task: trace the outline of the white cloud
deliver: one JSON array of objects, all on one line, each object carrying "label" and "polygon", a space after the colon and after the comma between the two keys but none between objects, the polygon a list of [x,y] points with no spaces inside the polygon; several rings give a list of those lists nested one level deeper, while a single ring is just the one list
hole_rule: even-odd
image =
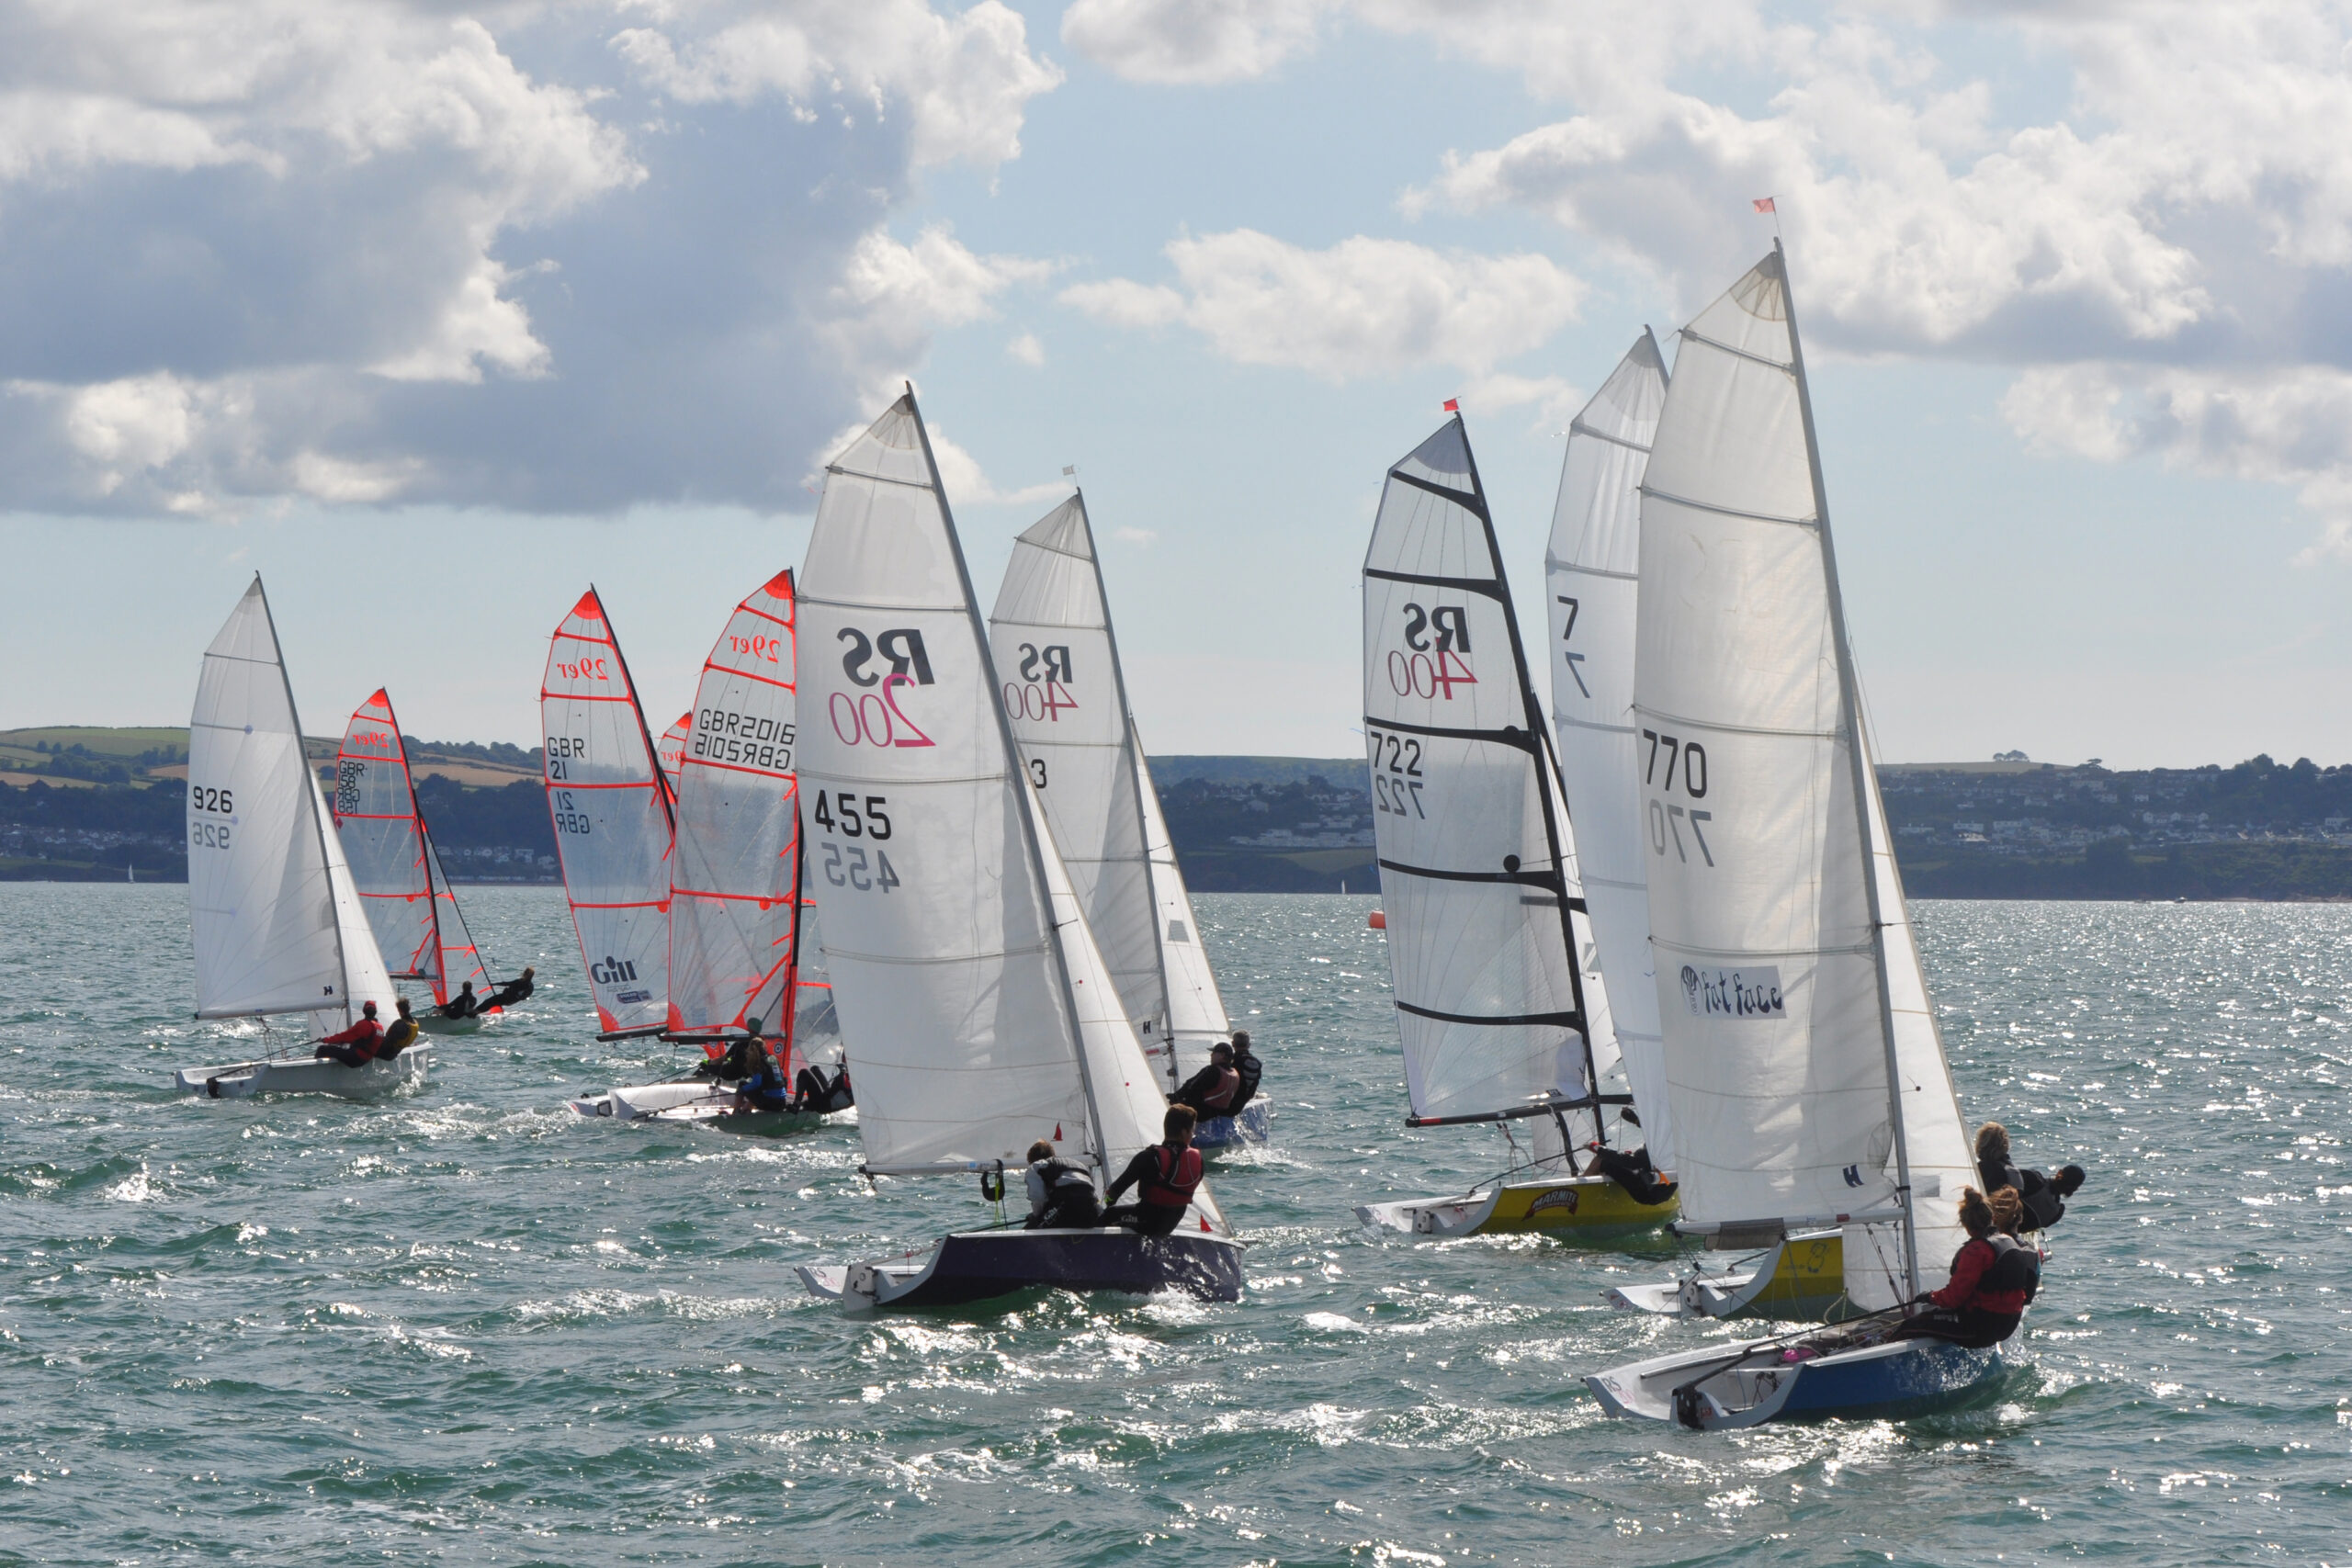
[{"label": "white cloud", "polygon": [[1043,344],[1034,333],[1023,333],[1008,342],[1005,351],[1009,358],[1032,368],[1042,368],[1046,359]]},{"label": "white cloud", "polygon": [[669,32],[649,28],[625,29],[613,38],[613,47],[650,84],[684,104],[747,103],[770,94],[780,95],[804,111],[853,124],[861,118],[885,121],[905,105],[916,164],[966,162],[986,166],[1017,156],[1025,102],[1060,84],[1060,70],[1028,54],[1023,17],[996,0],[985,0],[956,15],[940,15],[920,0],[852,0],[848,3],[797,7],[790,14],[745,4],[678,6],[709,30],[681,47]]},{"label": "white cloud", "polygon": [[928,430],[940,477],[951,506],[1004,505],[1012,506],[1036,505],[1063,499],[1070,489],[1065,481],[1052,480],[1005,491],[999,489],[970,453],[945,436],[935,424]]},{"label": "white cloud", "polygon": [[989,317],[1004,288],[1046,276],[1047,264],[971,254],[938,228],[900,245],[888,230],[921,167],[954,161],[987,168],[1016,154],[1027,103],[1061,79],[1000,0],[814,0],[779,9],[748,0],[615,0],[612,8],[514,0],[455,17],[442,0],[27,1],[0,13],[0,503],[126,512],[237,508],[285,494],[605,511],[670,499],[801,505],[775,456],[838,425],[884,375],[913,369],[934,333]]},{"label": "white cloud", "polygon": [[1323,18],[1340,7],[1340,0],[1075,0],[1062,15],[1062,41],[1124,79],[1149,83],[1202,85],[1259,77],[1314,46]]},{"label": "white cloud", "polygon": [[1576,316],[1584,285],[1550,261],[1535,254],[1488,256],[1433,250],[1406,242],[1355,236],[1325,250],[1310,251],[1247,229],[1173,242],[1165,249],[1182,288],[1114,279],[1064,289],[1061,300],[1108,324],[1134,328],[1182,323],[1203,334],[1220,355],[1238,363],[1297,367],[1336,383],[1437,363],[1484,375],[1498,363],[1537,346]]},{"label": "white cloud", "polygon": [[1148,548],[1158,541],[1158,531],[1132,526],[1122,526],[1114,530],[1113,536],[1117,542],[1140,548]]}]

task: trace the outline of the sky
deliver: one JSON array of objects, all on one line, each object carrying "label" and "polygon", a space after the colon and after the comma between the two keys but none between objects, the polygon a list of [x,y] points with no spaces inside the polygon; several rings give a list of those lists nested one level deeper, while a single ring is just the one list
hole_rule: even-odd
[{"label": "sky", "polygon": [[435,0],[14,0],[0,22],[0,725],[185,723],[203,649],[256,570],[267,584],[306,729],[329,734],[379,684],[419,739],[533,741],[547,636],[591,581],[602,591],[657,728],[680,708],[731,605],[802,553],[824,461],[912,381],[984,602],[1019,530],[1084,485],[1140,725],[1153,752],[1349,755],[1359,750],[1360,566],[1383,473],[1461,401],[1527,625],[1541,626],[1541,568],[1567,422],[1647,323],[1665,340],[1783,235],[1812,380],[1845,597],[1882,758],[2191,765],[2254,755],[2352,760],[2352,5],[2109,3],[1442,0],[524,1],[472,6]]}]

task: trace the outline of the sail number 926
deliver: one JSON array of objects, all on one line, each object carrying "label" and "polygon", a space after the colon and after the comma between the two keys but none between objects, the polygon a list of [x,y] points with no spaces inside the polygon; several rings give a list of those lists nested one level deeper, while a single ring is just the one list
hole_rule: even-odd
[{"label": "sail number 926", "polygon": [[[1679,783],[1680,793],[1692,803],[1706,796],[1708,790],[1707,757],[1703,745],[1645,728],[1640,732],[1647,746],[1644,786],[1659,790],[1663,797],[1675,795]],[[1713,820],[1713,812],[1664,798],[1655,798],[1648,803],[1649,837],[1654,853],[1663,858],[1670,842],[1679,861],[1688,863],[1693,846],[1706,867],[1715,866],[1701,824]],[[1687,824],[1690,843],[1685,844],[1683,829]],[[1658,765],[1661,750],[1665,759],[1662,773]]]},{"label": "sail number 926", "polygon": [[[880,842],[891,839],[893,830],[886,796],[844,791],[817,792],[809,820],[829,836],[821,847],[820,870],[830,886],[862,891],[878,890],[886,895],[900,886],[900,879]],[[845,846],[840,839],[866,840]]]}]

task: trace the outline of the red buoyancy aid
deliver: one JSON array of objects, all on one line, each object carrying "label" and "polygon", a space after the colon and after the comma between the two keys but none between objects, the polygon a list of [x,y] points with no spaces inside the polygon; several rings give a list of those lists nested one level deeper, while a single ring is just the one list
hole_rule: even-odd
[{"label": "red buoyancy aid", "polygon": [[1215,1112],[1223,1112],[1228,1106],[1240,1086],[1240,1076],[1233,1067],[1217,1068],[1213,1064],[1211,1069],[1218,1074],[1217,1088],[1203,1096],[1205,1104]]},{"label": "red buoyancy aid", "polygon": [[1155,1174],[1139,1184],[1138,1198],[1142,1203],[1158,1207],[1182,1208],[1189,1204],[1204,1176],[1204,1160],[1200,1150],[1188,1147],[1179,1152],[1159,1144],[1149,1150],[1155,1159]]}]

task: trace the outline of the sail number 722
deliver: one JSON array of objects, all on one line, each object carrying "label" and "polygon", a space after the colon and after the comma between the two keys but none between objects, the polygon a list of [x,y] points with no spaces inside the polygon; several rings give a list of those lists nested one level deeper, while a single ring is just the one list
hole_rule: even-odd
[{"label": "sail number 722", "polygon": [[[886,895],[901,885],[900,879],[880,842],[891,839],[893,830],[886,796],[843,790],[816,793],[810,820],[829,836],[821,847],[820,871],[831,886],[861,891],[878,890]],[[866,840],[844,846],[841,838]]]},{"label": "sail number 722", "polygon": [[1425,782],[1421,775],[1421,742],[1417,739],[1373,729],[1367,731],[1370,750],[1371,776],[1377,812],[1426,820],[1422,796]]},{"label": "sail number 722", "polygon": [[[1706,796],[1708,790],[1707,757],[1703,745],[1646,728],[1640,732],[1647,746],[1644,785],[1659,790],[1663,797],[1672,797],[1678,790],[1692,803]],[[1688,863],[1693,845],[1708,868],[1715,865],[1701,824],[1713,820],[1713,813],[1666,798],[1653,798],[1648,805],[1649,834],[1654,854],[1664,857],[1670,840],[1679,861]],[[1683,828],[1688,825],[1690,844],[1685,845]],[[1665,755],[1663,771],[1658,767],[1661,751]]]}]

